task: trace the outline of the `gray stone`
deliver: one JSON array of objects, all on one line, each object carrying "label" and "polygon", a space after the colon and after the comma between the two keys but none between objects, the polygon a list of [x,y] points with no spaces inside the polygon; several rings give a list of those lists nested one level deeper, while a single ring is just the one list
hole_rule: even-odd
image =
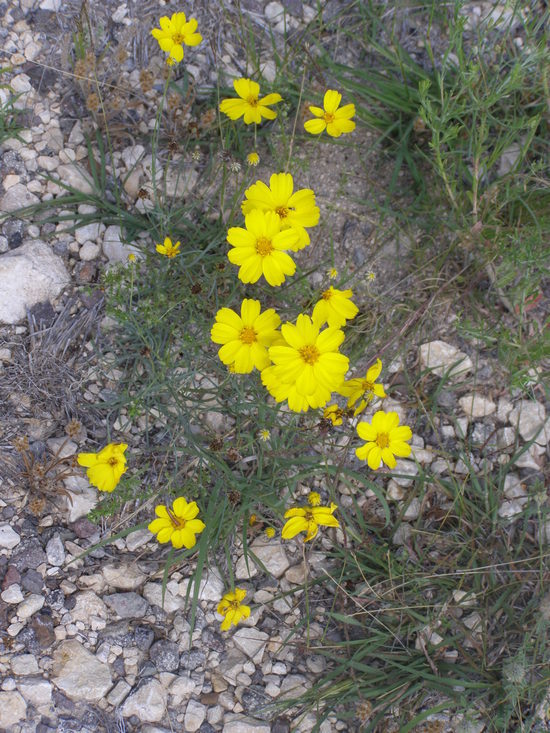
[{"label": "gray stone", "polygon": [[131,689],[131,687],[125,680],[120,679],[115,686],[107,696],[107,700],[110,705],[116,706],[120,705],[127,696]]},{"label": "gray stone", "polygon": [[206,660],[205,652],[200,649],[191,649],[182,653],[180,657],[180,667],[181,669],[193,671],[200,667],[204,667]]},{"label": "gray stone", "polygon": [[497,409],[496,405],[493,401],[486,397],[475,393],[471,393],[460,398],[458,402],[461,408],[466,415],[471,418],[482,418],[493,414]]},{"label": "gray stone", "polygon": [[49,246],[40,240],[28,240],[16,249],[0,255],[0,322],[14,324],[24,319],[29,308],[55,298],[70,281],[70,277],[61,259],[54,254]]},{"label": "gray stone", "polygon": [[91,243],[99,237],[101,225],[98,221],[97,222],[89,223],[75,229],[74,234],[76,240],[79,244],[83,245],[88,242]]},{"label": "gray stone", "polygon": [[18,183],[11,187],[10,187],[0,200],[0,209],[3,213],[16,211],[19,209],[39,203],[39,198],[27,189],[25,185]]},{"label": "gray stone", "polygon": [[143,587],[143,595],[149,603],[161,607],[168,613],[183,609],[185,606],[185,599],[174,594],[167,588],[164,597],[164,605],[163,607],[162,590],[162,584],[150,582]]},{"label": "gray stone", "polygon": [[72,523],[86,516],[96,505],[98,501],[98,494],[97,490],[90,486],[86,478],[78,476],[71,476],[63,481],[65,489],[70,494],[70,499],[67,497],[62,497],[66,512],[68,513],[68,521]]},{"label": "gray stone", "polygon": [[10,604],[14,604],[22,602],[24,597],[21,590],[20,586],[17,584],[10,584],[0,595],[0,597],[4,603]]},{"label": "gray stone", "polygon": [[139,569],[135,563],[124,562],[116,565],[112,564],[105,565],[101,571],[106,582],[110,586],[118,590],[133,591],[140,587],[146,581],[146,575]]},{"label": "gray stone", "polygon": [[104,602],[91,590],[80,592],[74,596],[76,600],[74,608],[70,611],[73,621],[80,621],[88,624],[91,616],[103,618],[107,618],[107,608]]},{"label": "gray stone", "polygon": [[149,606],[146,600],[134,592],[128,592],[126,593],[120,593],[109,595],[103,597],[104,602],[121,618],[138,618],[145,615]]},{"label": "gray stone", "polygon": [[64,437],[55,437],[47,440],[46,443],[49,451],[57,458],[66,458],[75,454],[78,449],[77,443]]},{"label": "gray stone", "polygon": [[431,370],[439,376],[443,376],[446,372],[450,376],[454,376],[465,373],[472,370],[473,366],[471,359],[457,348],[441,340],[436,340],[420,345],[420,363],[423,368]]},{"label": "gray stone", "polygon": [[36,594],[30,594],[24,601],[20,603],[17,609],[17,614],[20,619],[30,618],[33,614],[40,610],[44,604],[45,600],[43,596]]},{"label": "gray stone", "polygon": [[20,721],[25,719],[27,706],[25,700],[18,691],[0,691],[0,730],[8,731],[9,727],[16,724]]},{"label": "gray stone", "polygon": [[[198,596],[198,600],[211,601],[219,601],[224,593],[225,585],[223,580],[217,571],[213,570],[208,570],[200,581]],[[181,596],[186,597],[189,584],[191,583],[191,579],[187,578],[180,583],[178,592]],[[194,593],[194,585],[190,593]]]},{"label": "gray stone", "polygon": [[184,728],[186,732],[195,733],[200,727],[206,717],[206,707],[194,700],[190,700],[187,705],[184,720]]},{"label": "gray stone", "polygon": [[20,543],[21,539],[19,534],[8,524],[3,524],[5,525],[0,525],[0,547],[8,549],[12,549]]},{"label": "gray stone", "polygon": [[133,532],[127,536],[125,540],[127,549],[132,552],[148,543],[152,539],[154,535],[147,529],[141,529]]},{"label": "gray stone", "polygon": [[[273,540],[268,540],[263,537],[259,537],[249,546],[250,552],[248,559],[248,564],[251,571],[252,571],[255,565],[252,554],[256,556],[266,569],[273,577],[278,578],[282,577],[286,571],[290,567],[290,563],[281,542]],[[245,579],[251,577],[257,573],[248,571],[243,557],[239,561],[235,572],[238,579]]]},{"label": "gray stone", "polygon": [[546,412],[544,406],[537,402],[526,400],[522,400],[514,407],[509,416],[509,421],[513,426],[517,425],[520,435],[525,441],[529,441],[534,438],[539,445],[544,446],[550,441],[550,422],[546,417]]},{"label": "gray stone", "polygon": [[141,257],[141,253],[138,248],[122,241],[122,233],[121,228],[117,225],[110,225],[105,231],[103,237],[103,252],[108,258],[110,263],[127,263],[129,254],[133,254],[137,257]]},{"label": "gray stone", "polygon": [[224,720],[223,733],[270,733],[271,727],[269,723],[260,721],[250,717],[246,717],[236,714],[226,714]]},{"label": "gray stone", "polygon": [[112,684],[109,666],[100,662],[91,652],[86,649],[76,640],[71,640],[62,643],[54,654],[53,674],[52,681],[66,696],[75,701],[97,702],[103,698],[110,689]]},{"label": "gray stone", "polygon": [[129,695],[124,704],[121,711],[124,717],[128,717],[134,714],[140,721],[147,722],[158,722],[165,718],[166,713],[167,693],[163,686],[155,679],[150,679]]},{"label": "gray stone", "polygon": [[11,658],[11,665],[12,673],[17,676],[33,675],[39,673],[38,663],[34,655],[30,654],[23,654]]},{"label": "gray stone", "polygon": [[26,700],[35,706],[50,705],[52,698],[52,684],[48,681],[39,677],[28,677],[17,681],[17,688]]},{"label": "gray stone", "polygon": [[59,178],[64,184],[73,188],[82,193],[88,194],[93,193],[94,189],[93,179],[76,163],[74,164],[60,165],[57,172]]},{"label": "gray stone", "polygon": [[149,651],[149,657],[159,672],[175,672],[179,667],[180,661],[180,657],[178,644],[165,640],[159,640],[152,645]]},{"label": "gray stone", "polygon": [[95,259],[100,255],[101,251],[101,247],[97,244],[91,241],[86,241],[81,247],[79,251],[79,257],[81,261],[91,261]]},{"label": "gray stone", "polygon": [[58,534],[49,540],[46,546],[46,555],[49,564],[56,567],[62,566],[65,560],[66,554],[63,543]]},{"label": "gray stone", "polygon": [[253,660],[257,664],[261,662],[267,641],[269,640],[269,635],[253,627],[248,628],[241,628],[236,631],[233,636],[233,642],[237,648]]},{"label": "gray stone", "polygon": [[414,462],[406,460],[402,458],[397,458],[395,467],[392,471],[392,476],[395,483],[402,487],[409,487],[413,482],[415,477],[418,473],[418,467]]}]

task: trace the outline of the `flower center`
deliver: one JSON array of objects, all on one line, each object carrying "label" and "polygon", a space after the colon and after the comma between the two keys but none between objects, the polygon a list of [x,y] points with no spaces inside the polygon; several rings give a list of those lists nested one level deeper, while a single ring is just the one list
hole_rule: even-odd
[{"label": "flower center", "polygon": [[282,219],[286,218],[287,217],[289,213],[289,209],[288,208],[284,206],[280,206],[275,209],[275,213]]},{"label": "flower center", "polygon": [[376,444],[377,444],[379,448],[384,449],[388,447],[389,445],[389,437],[388,433],[379,433],[376,440]]},{"label": "flower center", "polygon": [[256,333],[254,329],[250,327],[244,327],[240,334],[240,340],[245,344],[250,344],[254,343],[257,339]]},{"label": "flower center", "polygon": [[258,105],[258,98],[251,95],[247,99],[248,104],[253,107],[257,107]]},{"label": "flower center", "polygon": [[186,523],[186,519],[181,519],[175,516],[175,515],[171,510],[167,508],[167,513],[170,519],[171,523],[175,529],[179,529],[184,527]]},{"label": "flower center", "polygon": [[372,382],[365,380],[363,380],[361,384],[361,385],[363,392],[372,392],[374,388],[374,386]]},{"label": "flower center", "polygon": [[324,117],[324,119],[327,125],[328,124],[333,123],[335,118],[334,115],[335,114],[325,112]]},{"label": "flower center", "polygon": [[261,237],[257,239],[256,246],[256,251],[260,256],[264,257],[270,254],[274,249],[272,245],[271,240],[265,237]]},{"label": "flower center", "polygon": [[240,602],[236,599],[234,600],[229,602],[229,609],[236,610],[239,608],[240,604]]},{"label": "flower center", "polygon": [[172,36],[172,40],[174,44],[181,45],[184,43],[184,37],[182,34],[178,33],[174,33]]},{"label": "flower center", "polygon": [[309,345],[302,347],[299,351],[300,355],[304,362],[310,365],[315,364],[319,359],[320,355],[319,351],[315,345]]},{"label": "flower center", "polygon": [[333,294],[331,289],[328,289],[322,293],[322,298],[327,301],[331,299],[332,295]]},{"label": "flower center", "polygon": [[108,464],[112,466],[114,466],[118,465],[119,462],[117,458],[113,456],[114,457],[109,458],[108,460]]}]

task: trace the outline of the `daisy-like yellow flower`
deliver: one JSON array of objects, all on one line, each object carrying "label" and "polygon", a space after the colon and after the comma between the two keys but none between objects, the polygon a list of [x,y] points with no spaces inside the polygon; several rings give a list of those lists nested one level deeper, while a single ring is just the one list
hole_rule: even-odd
[{"label": "daisy-like yellow flower", "polygon": [[319,493],[314,491],[310,491],[308,495],[307,499],[310,506],[319,506],[321,503],[321,497]]},{"label": "daisy-like yellow flower", "polygon": [[338,270],[335,268],[333,267],[329,269],[327,273],[330,280],[333,280],[337,278],[338,276]]},{"label": "daisy-like yellow flower", "polygon": [[156,244],[156,251],[164,256],[169,258],[173,258],[180,253],[180,248],[181,244],[179,241],[173,244],[170,238],[166,237],[163,244]]},{"label": "daisy-like yellow flower", "polygon": [[279,93],[272,93],[260,99],[260,88],[258,83],[246,78],[242,78],[233,80],[233,85],[238,97],[237,99],[233,98],[224,99],[220,104],[220,111],[225,114],[233,120],[243,117],[245,124],[260,124],[263,117],[272,120],[276,118],[277,113],[269,107],[283,100]]},{"label": "daisy-like yellow flower", "polygon": [[184,54],[183,46],[195,46],[201,43],[202,39],[201,34],[196,32],[198,24],[197,20],[192,18],[187,21],[185,13],[181,12],[173,13],[171,18],[164,16],[160,18],[160,29],[156,28],[150,32],[159,44],[161,50],[169,54],[169,58],[178,63],[182,61]]},{"label": "daisy-like yellow flower", "polygon": [[180,497],[174,500],[172,510],[164,505],[156,505],[155,510],[157,517],[148,526],[149,531],[157,535],[158,542],[162,544],[171,541],[174,548],[179,549],[184,546],[188,550],[196,545],[196,535],[202,532],[206,525],[200,520],[196,518],[200,510],[195,501],[188,503],[185,498]]},{"label": "daisy-like yellow flower", "polygon": [[290,248],[296,252],[311,243],[306,227],[315,227],[319,221],[320,210],[315,204],[315,195],[312,189],[301,189],[293,192],[294,184],[291,173],[279,173],[271,175],[269,188],[263,181],[258,181],[245,191],[245,199],[242,204],[242,210],[245,215],[255,210],[274,212],[279,218],[282,231],[289,228],[295,229],[298,235],[297,240]]},{"label": "daisy-like yellow flower", "polygon": [[343,411],[337,404],[332,404],[325,408],[323,415],[325,420],[330,420],[333,426],[337,426],[342,425],[343,421]]},{"label": "daisy-like yellow flower", "polygon": [[345,381],[338,389],[338,393],[348,398],[347,406],[351,408],[355,406],[354,416],[360,414],[365,408],[375,397],[382,398],[387,397],[382,384],[377,384],[376,381],[380,374],[382,369],[382,363],[380,359],[377,359],[376,363],[369,368],[366,373],[365,378],[356,378]]},{"label": "daisy-like yellow flower", "polygon": [[90,483],[101,491],[112,492],[119,482],[121,477],[126,471],[126,460],[124,453],[128,447],[127,444],[120,444],[110,443],[97,453],[79,453],[77,457],[78,464],[87,468],[87,476]]},{"label": "daisy-like yellow flower", "polygon": [[306,536],[304,542],[311,540],[317,535],[319,526],[340,527],[339,522],[333,515],[337,508],[337,504],[331,503],[330,507],[326,506],[309,506],[291,508],[285,512],[284,518],[288,520],[283,527],[281,535],[283,539],[291,539],[301,532],[306,532]]},{"label": "daisy-like yellow flower", "polygon": [[241,305],[241,316],[228,308],[221,308],[216,315],[216,321],[211,330],[211,340],[217,344],[223,344],[218,353],[220,359],[225,365],[234,365],[234,372],[240,374],[249,373],[255,368],[262,370],[271,363],[269,358],[267,349],[275,342],[279,335],[276,330],[280,324],[280,319],[274,309],[269,309],[261,313],[261,305],[258,300],[244,299]]},{"label": "daisy-like yellow flower", "polygon": [[231,625],[237,625],[242,619],[250,617],[250,607],[246,605],[242,604],[242,602],[246,596],[246,590],[235,587],[235,591],[224,594],[217,607],[217,613],[225,618],[221,624],[221,631],[228,631]]},{"label": "daisy-like yellow flower", "polygon": [[255,151],[251,151],[247,156],[247,162],[250,167],[256,167],[259,163],[260,159],[259,154]]},{"label": "daisy-like yellow flower", "polygon": [[343,381],[349,362],[347,357],[337,351],[344,340],[344,333],[340,330],[330,327],[323,330],[306,315],[300,313],[295,324],[285,323],[281,328],[281,335],[285,343],[275,344],[269,348],[269,356],[274,365],[262,370],[262,382],[278,403],[287,399],[290,410],[298,412],[323,407],[330,400],[331,392],[339,387]]},{"label": "daisy-like yellow flower", "polygon": [[346,321],[355,318],[360,309],[350,300],[353,294],[351,289],[345,290],[339,290],[331,286],[323,292],[321,298],[314,307],[312,315],[313,320],[321,325],[327,322],[330,327],[340,328],[345,325]]},{"label": "daisy-like yellow flower", "polygon": [[412,439],[412,432],[409,426],[399,426],[399,415],[395,412],[387,412],[380,410],[375,413],[370,424],[366,422],[362,422],[357,425],[357,432],[360,438],[368,442],[356,449],[356,456],[361,460],[367,460],[368,466],[373,470],[377,470],[383,461],[390,469],[395,468],[396,464],[395,456],[406,457],[411,453],[411,446],[404,442]]},{"label": "daisy-like yellow flower", "polygon": [[266,442],[269,441],[270,437],[270,431],[267,429],[261,429],[259,432],[259,437],[262,442]]},{"label": "daisy-like yellow flower", "polygon": [[265,530],[265,535],[266,535],[268,539],[272,539],[275,537],[276,531],[273,527],[267,527]]},{"label": "daisy-like yellow flower", "polygon": [[310,106],[309,111],[314,115],[316,119],[309,120],[304,123],[304,127],[306,131],[312,134],[320,134],[326,129],[329,136],[334,137],[338,137],[342,134],[352,132],[355,128],[355,123],[351,118],[355,113],[355,108],[354,104],[349,104],[339,107],[342,97],[338,91],[332,90],[328,90],[325,94],[323,103],[324,109],[316,106]]},{"label": "daisy-like yellow flower", "polygon": [[233,227],[228,230],[227,240],[233,248],[228,253],[228,259],[232,263],[240,266],[238,277],[245,283],[256,283],[262,275],[271,286],[280,286],[284,281],[286,276],[294,274],[296,266],[293,260],[285,251],[293,247],[298,237],[297,233],[292,229],[281,230],[279,218],[275,213],[255,210],[245,216],[245,228]]}]

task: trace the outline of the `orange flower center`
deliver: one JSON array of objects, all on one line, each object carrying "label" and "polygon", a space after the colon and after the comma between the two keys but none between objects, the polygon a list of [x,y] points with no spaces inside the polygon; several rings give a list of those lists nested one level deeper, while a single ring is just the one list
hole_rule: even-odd
[{"label": "orange flower center", "polygon": [[271,240],[264,237],[259,237],[256,243],[256,250],[257,254],[263,257],[270,255],[274,248],[273,248]]},{"label": "orange flower center", "polygon": [[250,95],[247,99],[248,104],[253,107],[257,107],[258,105],[258,98],[254,96]]},{"label": "orange flower center", "polygon": [[306,364],[312,365],[316,363],[319,359],[320,355],[319,351],[315,345],[308,345],[299,349],[300,356]]},{"label": "orange flower center", "polygon": [[327,125],[334,122],[335,118],[334,114],[326,112],[325,111],[324,118],[324,119]]},{"label": "orange flower center", "polygon": [[289,209],[288,208],[284,206],[280,206],[275,209],[275,213],[281,218],[283,219],[287,217],[289,213]]},{"label": "orange flower center", "polygon": [[172,36],[172,40],[174,44],[181,45],[184,43],[184,36],[180,33],[175,32]]},{"label": "orange flower center", "polygon": [[240,340],[245,344],[250,344],[254,343],[257,339],[257,335],[254,329],[250,327],[244,327],[240,334]]},{"label": "orange flower center", "polygon": [[171,510],[167,508],[167,513],[170,519],[172,526],[176,529],[180,529],[184,527],[186,523],[186,520],[181,518],[176,517],[176,516]]},{"label": "orange flower center", "polygon": [[232,601],[229,601],[228,604],[228,612],[231,608],[233,610],[237,610],[240,606],[240,602],[236,599]]},{"label": "orange flower center", "polygon": [[379,433],[376,440],[376,444],[377,444],[379,448],[384,449],[388,447],[389,445],[389,437],[388,433]]},{"label": "orange flower center", "polygon": [[331,289],[328,289],[322,293],[322,298],[327,301],[330,300],[333,294]]},{"label": "orange flower center", "polygon": [[114,466],[118,465],[119,462],[117,458],[113,456],[114,457],[109,458],[108,460],[108,464],[112,466]]},{"label": "orange flower center", "polygon": [[374,385],[371,381],[363,380],[361,384],[362,390],[365,392],[372,392],[374,389]]}]

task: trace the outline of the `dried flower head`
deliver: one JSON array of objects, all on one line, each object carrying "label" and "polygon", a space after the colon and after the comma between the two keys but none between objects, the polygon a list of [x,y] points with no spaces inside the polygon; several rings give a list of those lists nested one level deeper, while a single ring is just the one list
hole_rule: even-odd
[{"label": "dried flower head", "polygon": [[95,112],[99,109],[100,105],[100,98],[95,92],[91,92],[86,99],[86,107],[90,112]]},{"label": "dried flower head", "polygon": [[139,74],[139,80],[142,91],[146,93],[152,90],[154,85],[154,75],[150,70],[146,69],[142,69]]}]

